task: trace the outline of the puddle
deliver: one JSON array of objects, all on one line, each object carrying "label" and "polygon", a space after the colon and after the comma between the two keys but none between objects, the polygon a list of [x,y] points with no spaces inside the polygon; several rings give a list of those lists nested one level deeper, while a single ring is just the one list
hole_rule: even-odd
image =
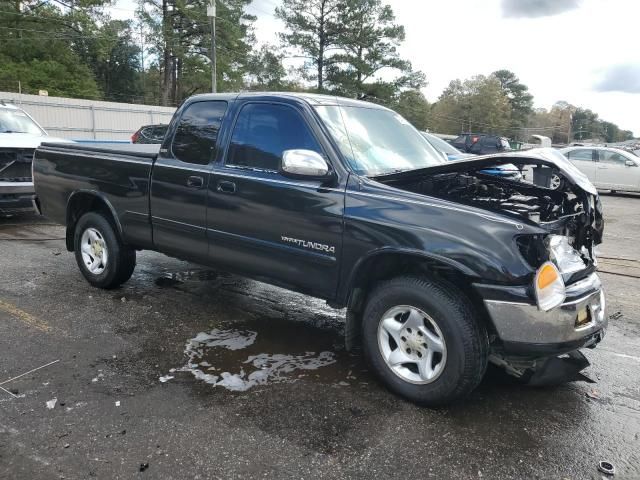
[{"label": "puddle", "polygon": [[201,332],[187,342],[185,347],[186,365],[180,368],[171,370],[170,374],[177,372],[190,372],[196,379],[234,391],[245,391],[258,385],[289,382],[312,376],[326,382],[345,386],[357,379],[351,372],[360,371],[359,367],[353,365],[349,366],[349,355],[341,349],[342,338],[334,332],[280,319],[265,319],[242,323],[230,329],[214,329],[208,332]]},{"label": "puddle", "polygon": [[155,283],[157,286],[164,287],[169,287],[192,281],[197,281],[201,282],[214,280],[227,275],[213,270],[189,270],[180,272],[167,273],[160,277],[156,278]]}]

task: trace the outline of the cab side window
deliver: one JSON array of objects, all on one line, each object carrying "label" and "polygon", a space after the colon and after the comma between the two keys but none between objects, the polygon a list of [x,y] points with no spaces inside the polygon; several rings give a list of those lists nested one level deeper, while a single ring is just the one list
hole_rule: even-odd
[{"label": "cab side window", "polygon": [[215,157],[218,132],[228,104],[223,101],[204,101],[191,104],[183,113],[178,124],[172,143],[172,152],[177,159],[187,163],[205,165],[210,163]]},{"label": "cab side window", "polygon": [[301,149],[312,150],[321,154],[321,149],[301,114],[291,107],[284,105],[260,103],[246,104],[240,112],[237,119],[229,146],[226,163],[228,165],[270,171],[277,171],[284,151],[292,149]]}]

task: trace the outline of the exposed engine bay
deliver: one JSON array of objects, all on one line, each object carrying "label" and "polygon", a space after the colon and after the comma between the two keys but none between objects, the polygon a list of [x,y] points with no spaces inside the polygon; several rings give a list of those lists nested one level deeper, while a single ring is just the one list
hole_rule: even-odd
[{"label": "exposed engine bay", "polygon": [[[545,158],[517,156],[499,157],[494,158],[482,157],[470,161],[454,162],[418,170],[376,177],[377,181],[404,190],[476,207],[540,226],[549,233],[570,238],[572,247],[583,254],[585,260],[594,259],[593,247],[602,241],[603,223],[601,205],[595,189],[583,179],[577,181],[571,170],[559,167]],[[514,165],[521,172],[526,172],[525,176],[520,174],[508,176],[488,173],[487,169],[497,165],[503,165],[508,163]],[[550,187],[548,180],[552,175],[561,180],[555,189]],[[530,252],[533,257],[536,252]]]}]

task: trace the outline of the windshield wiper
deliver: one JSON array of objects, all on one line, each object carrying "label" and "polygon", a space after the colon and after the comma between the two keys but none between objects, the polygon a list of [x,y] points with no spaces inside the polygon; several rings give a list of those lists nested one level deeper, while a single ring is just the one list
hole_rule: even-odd
[{"label": "windshield wiper", "polygon": [[402,169],[394,169],[386,171],[379,175],[388,175],[393,174],[402,173],[410,171],[420,169],[418,168],[406,168]]},{"label": "windshield wiper", "polygon": [[25,132],[19,131],[7,130],[3,130],[1,131],[0,132],[1,133],[27,133]]}]

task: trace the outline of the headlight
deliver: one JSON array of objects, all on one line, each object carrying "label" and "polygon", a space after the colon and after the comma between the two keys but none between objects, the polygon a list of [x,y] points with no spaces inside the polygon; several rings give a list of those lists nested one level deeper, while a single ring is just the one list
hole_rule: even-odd
[{"label": "headlight", "polygon": [[558,269],[552,262],[546,262],[537,270],[534,282],[534,286],[538,308],[544,311],[548,311],[556,307],[564,302],[566,295],[564,282]]},{"label": "headlight", "polygon": [[549,258],[558,268],[561,274],[566,275],[579,271],[585,268],[586,266],[581,256],[569,243],[568,237],[559,235],[550,235],[545,240],[549,253]]}]

